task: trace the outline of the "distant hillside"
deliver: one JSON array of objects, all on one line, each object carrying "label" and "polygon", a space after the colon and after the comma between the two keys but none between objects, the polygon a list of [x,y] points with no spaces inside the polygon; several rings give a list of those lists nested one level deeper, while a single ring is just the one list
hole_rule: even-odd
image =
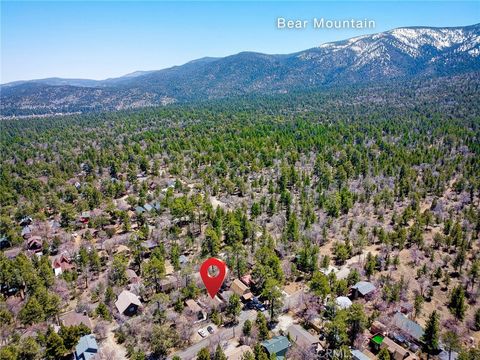
[{"label": "distant hillside", "polygon": [[480,71],[480,24],[465,27],[443,28],[420,27],[400,28],[378,34],[361,36],[342,41],[324,44],[318,47],[288,55],[273,55],[245,52],[222,58],[202,58],[183,65],[157,71],[140,71],[118,78],[100,81],[90,80],[54,78],[6,84],[0,87],[0,112],[3,116],[82,111],[113,110],[170,104],[170,103],[222,98],[252,94],[271,94],[354,84],[365,84],[413,79],[443,77]]}]

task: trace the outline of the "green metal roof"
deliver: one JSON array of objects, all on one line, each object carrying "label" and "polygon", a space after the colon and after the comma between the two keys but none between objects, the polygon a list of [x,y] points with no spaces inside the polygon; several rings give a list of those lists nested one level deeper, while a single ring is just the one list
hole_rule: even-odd
[{"label": "green metal roof", "polygon": [[384,339],[385,338],[381,335],[376,335],[370,340],[374,343],[378,345],[381,345]]},{"label": "green metal roof", "polygon": [[276,354],[285,350],[289,348],[291,344],[290,343],[287,337],[283,336],[277,336],[273,338],[262,342],[261,345],[264,346],[267,351],[270,355],[274,353]]}]

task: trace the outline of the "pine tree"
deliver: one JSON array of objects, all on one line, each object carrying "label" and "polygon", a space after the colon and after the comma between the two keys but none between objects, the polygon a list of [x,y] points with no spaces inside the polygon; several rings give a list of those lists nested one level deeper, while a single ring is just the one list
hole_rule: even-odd
[{"label": "pine tree", "polygon": [[443,334],[442,338],[444,345],[445,343],[445,348],[448,352],[449,356],[449,360],[451,360],[451,355],[453,351],[457,351],[461,349],[461,342],[459,336],[455,331],[449,330]]},{"label": "pine tree", "polygon": [[52,328],[49,328],[47,335],[45,349],[45,359],[50,360],[57,360],[62,358],[67,352],[67,350],[64,345],[63,340]]},{"label": "pine tree", "polygon": [[237,294],[234,294],[229,298],[229,302],[226,310],[226,314],[231,317],[235,324],[237,320],[237,316],[240,314],[241,310],[241,304],[240,299]]},{"label": "pine tree", "polygon": [[22,324],[26,325],[30,325],[44,320],[45,316],[43,309],[39,302],[37,300],[35,296],[31,296],[26,303],[19,313],[19,318]]},{"label": "pine tree", "polygon": [[474,329],[475,331],[479,331],[480,329],[480,308],[478,308],[475,313],[474,316]]},{"label": "pine tree", "polygon": [[227,358],[219,344],[217,347],[214,356],[214,360],[227,360]]},{"label": "pine tree", "polygon": [[210,360],[210,353],[208,349],[206,348],[202,348],[197,354],[197,360]]},{"label": "pine tree", "polygon": [[459,320],[463,320],[465,315],[467,304],[466,306],[465,299],[465,293],[463,288],[460,284],[453,289],[451,294],[450,299],[448,306],[452,314]]},{"label": "pine tree", "polygon": [[423,351],[429,356],[436,353],[439,348],[439,317],[436,311],[433,311],[429,317],[427,321],[424,334],[422,338],[423,343]]},{"label": "pine tree", "polygon": [[269,336],[269,332],[266,319],[263,313],[259,312],[258,312],[256,320],[256,324],[258,331],[258,337],[260,341],[266,340]]},{"label": "pine tree", "polygon": [[390,355],[389,351],[386,348],[382,348],[379,352],[377,356],[378,358],[378,360],[390,360]]},{"label": "pine tree", "polygon": [[358,303],[354,303],[348,310],[347,320],[347,324],[349,328],[348,335],[349,333],[350,343],[353,345],[356,339],[364,330],[366,326],[367,322],[367,318],[365,314],[363,306]]}]

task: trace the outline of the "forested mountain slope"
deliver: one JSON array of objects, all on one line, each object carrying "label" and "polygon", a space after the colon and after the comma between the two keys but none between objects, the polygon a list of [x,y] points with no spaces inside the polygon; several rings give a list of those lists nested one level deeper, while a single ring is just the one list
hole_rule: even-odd
[{"label": "forested mountain slope", "polygon": [[338,42],[330,43],[293,54],[275,55],[247,52],[221,58],[202,58],[183,65],[157,71],[138,72],[119,78],[100,81],[73,79],[48,79],[14,83],[2,85],[0,89],[0,111],[3,116],[112,110],[170,104],[174,102],[187,102],[252,94],[269,94],[288,93],[334,86],[367,85],[383,82],[402,81],[413,79],[427,79],[476,72],[480,71],[480,24],[470,26],[451,28],[439,28],[421,27],[401,28],[377,34],[362,36]]}]

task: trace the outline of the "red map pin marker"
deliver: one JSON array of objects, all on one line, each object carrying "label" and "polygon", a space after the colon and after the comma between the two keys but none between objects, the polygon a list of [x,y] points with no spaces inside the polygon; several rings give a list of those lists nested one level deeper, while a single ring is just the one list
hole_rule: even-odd
[{"label": "red map pin marker", "polygon": [[[203,262],[200,268],[200,274],[204,284],[211,298],[214,298],[221,286],[224,281],[226,274],[227,267],[224,262],[214,257],[208,259]],[[208,271],[210,267],[218,268],[218,274],[215,276],[211,276]]]}]

